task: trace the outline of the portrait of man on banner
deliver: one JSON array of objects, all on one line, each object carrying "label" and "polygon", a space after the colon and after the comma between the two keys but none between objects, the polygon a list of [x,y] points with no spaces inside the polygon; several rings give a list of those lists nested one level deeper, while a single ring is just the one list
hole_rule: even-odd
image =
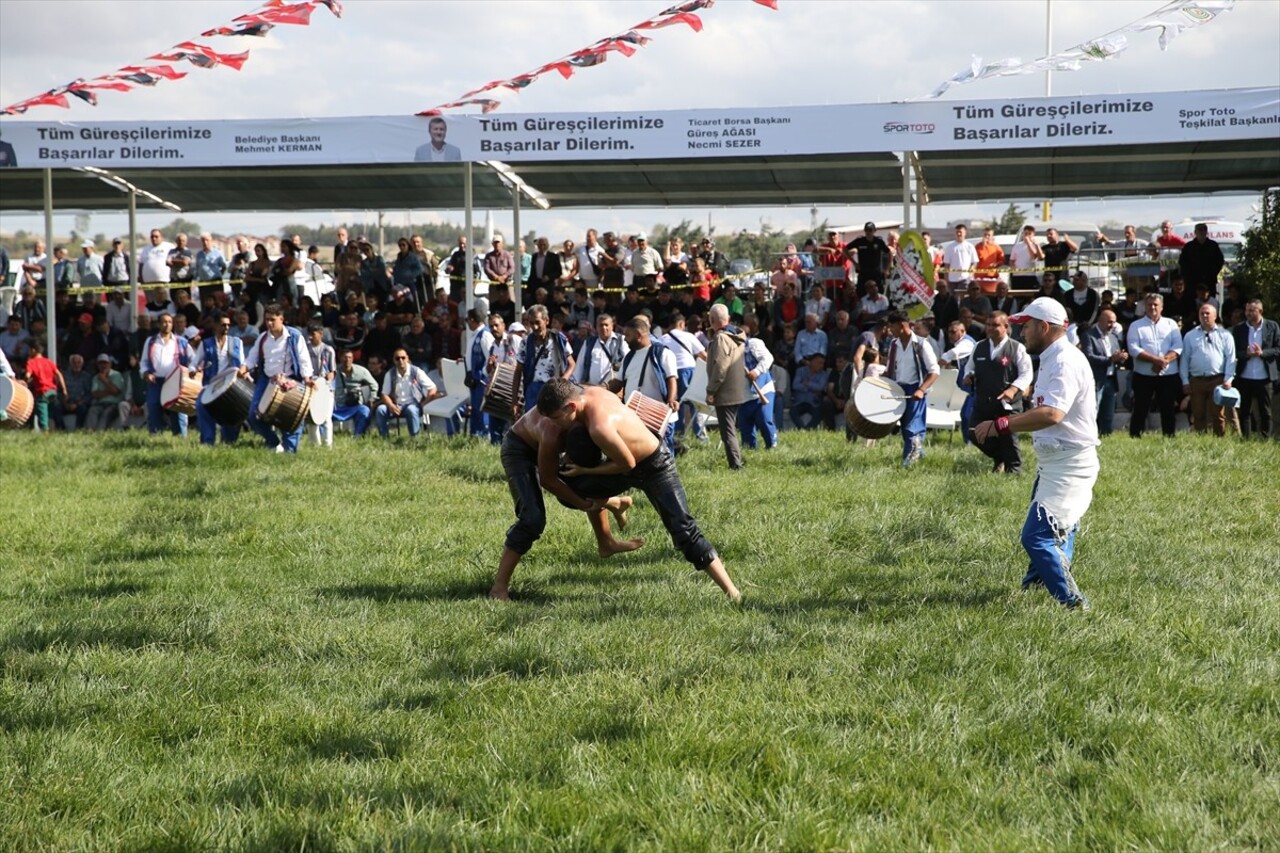
[{"label": "portrait of man on banner", "polygon": [[458,147],[445,141],[448,129],[446,120],[438,115],[430,118],[428,127],[430,140],[417,148],[414,158],[415,162],[460,162],[462,158]]}]

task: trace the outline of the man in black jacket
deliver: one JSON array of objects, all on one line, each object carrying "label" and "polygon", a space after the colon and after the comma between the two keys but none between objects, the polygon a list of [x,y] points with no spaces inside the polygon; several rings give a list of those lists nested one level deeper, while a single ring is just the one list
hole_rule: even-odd
[{"label": "man in black jacket", "polygon": [[1195,238],[1183,247],[1179,259],[1179,273],[1193,293],[1201,283],[1208,283],[1211,293],[1216,293],[1218,276],[1224,265],[1224,256],[1218,243],[1208,238],[1208,228],[1206,224],[1200,223],[1195,226]]},{"label": "man in black jacket", "polygon": [[1240,411],[1241,431],[1246,438],[1252,433],[1251,411],[1256,410],[1258,434],[1263,439],[1273,435],[1272,403],[1273,387],[1280,382],[1280,323],[1264,318],[1261,300],[1255,298],[1248,301],[1245,306],[1246,320],[1233,329],[1237,358],[1233,386],[1240,392]]}]

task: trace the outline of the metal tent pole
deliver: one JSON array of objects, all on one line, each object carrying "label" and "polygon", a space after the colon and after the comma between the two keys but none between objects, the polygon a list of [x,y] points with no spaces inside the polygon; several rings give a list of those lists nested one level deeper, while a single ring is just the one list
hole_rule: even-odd
[{"label": "metal tent pole", "polygon": [[465,232],[467,240],[466,263],[466,268],[463,274],[465,283],[464,288],[464,310],[469,312],[474,306],[474,284],[473,280],[474,260],[474,248],[472,236],[473,226],[473,167],[471,162],[467,161],[464,165],[464,186]]},{"label": "metal tent pole", "polygon": [[57,363],[57,346],[54,268],[53,253],[52,169],[44,168],[43,175],[44,215],[46,256],[45,267],[47,357],[53,362]]},{"label": "metal tent pole", "polygon": [[514,284],[512,288],[516,316],[518,320],[523,313],[522,253],[519,247],[521,237],[520,214],[520,190],[518,186],[513,185],[512,189],[513,207],[513,237],[511,247],[515,263],[513,276]]},{"label": "metal tent pole", "polygon": [[126,259],[126,265],[129,270],[130,290],[130,331],[136,331],[138,326],[139,271],[136,257],[137,231],[136,192],[130,191],[128,195],[129,203],[128,207],[129,237]]}]

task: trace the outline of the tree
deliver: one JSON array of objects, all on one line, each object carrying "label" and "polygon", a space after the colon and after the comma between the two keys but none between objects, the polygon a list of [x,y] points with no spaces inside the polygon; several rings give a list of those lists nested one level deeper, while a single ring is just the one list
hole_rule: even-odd
[{"label": "tree", "polygon": [[1018,232],[1026,221],[1026,211],[1021,209],[1014,203],[1010,203],[1007,209],[998,217],[991,221],[991,227],[999,234],[1014,234]]},{"label": "tree", "polygon": [[1264,309],[1274,314],[1280,312],[1280,189],[1274,187],[1264,192],[1261,201],[1259,223],[1246,231],[1232,281],[1240,285],[1241,293],[1246,297],[1258,297],[1263,301]]},{"label": "tree", "polygon": [[189,243],[194,241],[204,231],[199,224],[181,217],[177,217],[173,221],[166,225],[160,226],[158,230],[169,239],[173,239],[178,234],[186,234],[188,238]]}]

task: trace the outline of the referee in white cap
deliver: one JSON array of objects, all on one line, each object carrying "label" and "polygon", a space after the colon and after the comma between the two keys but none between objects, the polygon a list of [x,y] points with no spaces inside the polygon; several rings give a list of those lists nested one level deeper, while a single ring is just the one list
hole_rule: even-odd
[{"label": "referee in white cap", "polygon": [[1031,431],[1038,464],[1031,505],[1020,537],[1031,564],[1022,584],[1024,590],[1040,584],[1063,606],[1088,611],[1089,603],[1077,587],[1071,567],[1078,524],[1090,505],[1098,471],[1095,381],[1087,358],[1066,340],[1067,313],[1060,302],[1048,297],[1039,297],[1009,321],[1023,325],[1022,341],[1030,353],[1040,355],[1040,369],[1034,385],[1034,407],[1023,413],[981,422],[973,428],[979,445],[992,436]]}]

